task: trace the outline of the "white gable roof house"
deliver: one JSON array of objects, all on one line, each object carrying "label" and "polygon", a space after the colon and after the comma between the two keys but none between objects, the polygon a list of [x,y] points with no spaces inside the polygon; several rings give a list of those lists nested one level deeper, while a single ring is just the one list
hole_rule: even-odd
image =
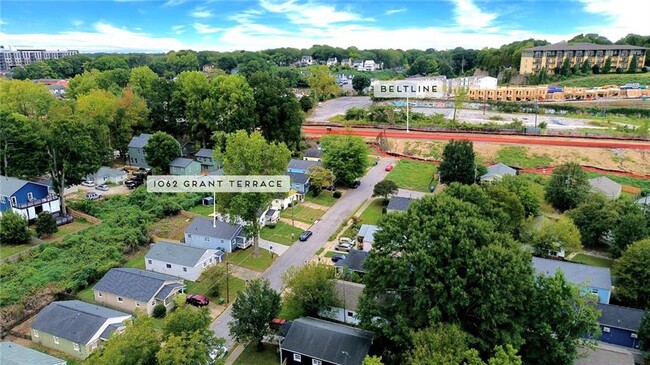
[{"label": "white gable roof house", "polygon": [[216,265],[223,257],[223,252],[215,249],[204,248],[168,242],[161,241],[152,246],[148,253],[145,256],[145,266],[147,270],[180,277],[192,281],[197,281],[204,269]]},{"label": "white gable roof house", "polygon": [[601,193],[611,199],[617,199],[621,194],[622,189],[622,185],[606,177],[602,176],[601,177],[590,179],[589,182],[591,186],[591,192],[597,193]]}]

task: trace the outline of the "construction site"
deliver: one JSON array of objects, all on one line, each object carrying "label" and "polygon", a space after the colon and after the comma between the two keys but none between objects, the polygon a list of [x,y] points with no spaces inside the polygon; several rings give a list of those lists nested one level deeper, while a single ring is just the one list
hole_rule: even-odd
[{"label": "construction site", "polygon": [[561,88],[545,85],[541,86],[517,86],[499,87],[490,89],[480,88],[469,88],[468,93],[469,100],[474,101],[490,101],[555,102],[582,100],[621,99],[647,99],[650,91],[644,87],[640,86],[637,88],[628,88],[616,86],[606,86],[598,88],[570,87]]}]

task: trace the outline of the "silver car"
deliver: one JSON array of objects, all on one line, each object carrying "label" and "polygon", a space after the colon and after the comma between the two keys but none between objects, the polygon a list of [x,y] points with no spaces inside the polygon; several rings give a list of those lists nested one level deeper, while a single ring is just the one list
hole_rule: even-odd
[{"label": "silver car", "polygon": [[348,243],[340,243],[342,244],[338,244],[335,246],[335,250],[339,251],[348,252],[352,249],[352,245]]}]

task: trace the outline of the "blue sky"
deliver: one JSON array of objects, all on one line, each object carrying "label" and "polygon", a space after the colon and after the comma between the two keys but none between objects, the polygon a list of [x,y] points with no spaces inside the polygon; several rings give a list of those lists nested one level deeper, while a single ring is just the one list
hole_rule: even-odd
[{"label": "blue sky", "polygon": [[433,48],[437,49],[498,47],[509,42],[530,38],[545,39],[551,42],[567,40],[579,33],[599,33],[614,41],[629,33],[650,34],[646,11],[649,7],[645,0],[420,0],[413,1],[263,0],[82,0],[72,1],[42,0],[38,1],[2,0],[0,7],[0,44],[5,46],[56,49],[77,49],[83,52],[162,52],[183,49],[227,51],[243,49],[254,50],[284,47],[307,48],[315,44],[325,44],[337,47],[422,49]]}]

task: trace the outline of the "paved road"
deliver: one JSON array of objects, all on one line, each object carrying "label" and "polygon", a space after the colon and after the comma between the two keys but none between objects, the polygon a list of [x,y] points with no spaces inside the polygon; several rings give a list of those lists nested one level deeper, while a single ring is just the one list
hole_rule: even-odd
[{"label": "paved road", "polygon": [[[302,265],[309,261],[315,254],[317,250],[327,242],[329,236],[367,199],[371,197],[373,188],[376,183],[384,179],[387,174],[385,168],[388,164],[396,162],[391,158],[382,158],[369,172],[366,176],[361,179],[361,186],[356,189],[351,189],[325,213],[319,222],[312,226],[313,235],[305,242],[296,242],[285,251],[276,262],[263,273],[262,277],[267,278],[274,289],[279,291],[283,289],[282,275],[289,267]],[[226,338],[226,346],[231,350],[234,342],[229,335],[228,323],[232,320],[231,310],[229,307],[212,325],[217,337]]]}]

